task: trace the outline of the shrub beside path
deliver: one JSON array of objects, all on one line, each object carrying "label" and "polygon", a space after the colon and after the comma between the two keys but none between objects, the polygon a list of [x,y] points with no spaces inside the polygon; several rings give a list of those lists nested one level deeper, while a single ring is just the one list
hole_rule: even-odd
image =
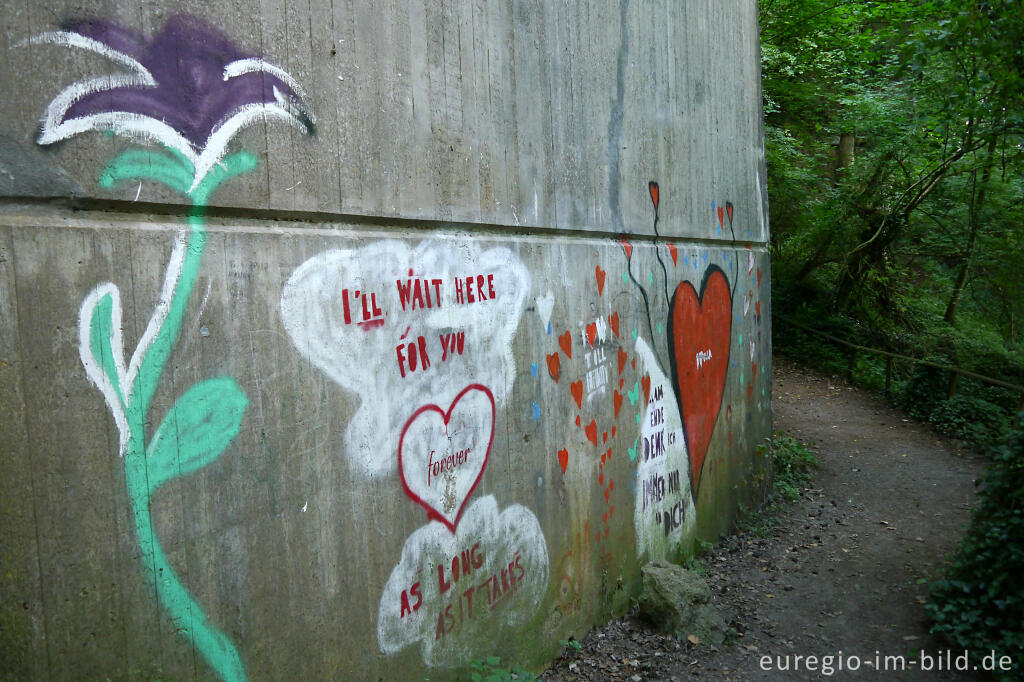
[{"label": "shrub beside path", "polygon": [[[924,608],[928,586],[954,550],[967,525],[977,477],[985,470],[984,459],[935,433],[929,426],[909,420],[877,397],[775,357],[773,392],[775,428],[809,445],[820,462],[813,481],[800,500],[782,510],[771,527],[749,530],[727,538],[701,560],[717,607],[733,633],[717,652],[652,632],[632,617],[620,618],[586,636],[579,651],[571,648],[540,677],[544,680],[733,680],[824,679],[824,657],[829,655],[835,678],[850,680],[874,675],[877,664],[881,679],[981,679],[974,671],[937,670],[950,646],[930,635]],[[815,664],[801,659],[799,671],[793,669],[796,656],[817,656]],[[789,671],[779,671],[777,657],[788,657]],[[762,656],[772,657],[771,670],[762,670]],[[860,663],[860,671],[847,671],[850,663]],[[906,670],[896,673],[900,660],[902,656]],[[932,671],[919,669],[931,660]]]}]

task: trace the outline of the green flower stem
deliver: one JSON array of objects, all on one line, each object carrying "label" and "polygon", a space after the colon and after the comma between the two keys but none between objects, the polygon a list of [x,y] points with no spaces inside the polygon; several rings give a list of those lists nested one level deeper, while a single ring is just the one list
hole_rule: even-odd
[{"label": "green flower stem", "polygon": [[[150,503],[151,493],[148,482],[147,461],[141,444],[133,437],[125,457],[126,481],[142,557],[142,562],[155,589],[157,598],[171,616],[179,634],[192,642],[213,669],[227,682],[240,682],[247,679],[239,653],[229,638],[210,622],[203,609],[192,597],[175,572],[154,531]],[[132,424],[133,433],[142,424]]]},{"label": "green flower stem", "polygon": [[205,207],[211,194],[222,182],[255,168],[257,160],[243,151],[227,157],[189,193],[195,169],[182,155],[168,156],[159,152],[130,150],[115,159],[100,177],[100,184],[108,187],[120,180],[146,179],[159,182],[190,197],[193,207],[188,219],[189,229],[179,272],[173,271],[173,262],[169,265],[164,279],[172,283],[170,301],[152,343],[144,349],[137,373],[125,399],[124,387],[117,387],[125,405],[129,436],[124,456],[126,483],[143,563],[160,601],[167,610],[181,635],[187,637],[222,678],[231,682],[246,679],[241,659],[232,641],[212,624],[201,607],[191,596],[173,569],[156,535],[152,521],[151,496],[156,486],[164,481],[150,481],[146,434],[146,415],[168,359],[179,336],[182,320],[197,278],[206,240]]},{"label": "green flower stem", "polygon": [[[212,169],[190,195],[193,205],[188,219],[190,231],[180,274],[168,272],[167,277],[177,277],[167,315],[157,334],[156,338],[145,352],[140,364],[138,373],[131,388],[130,402],[139,401],[142,412],[146,412],[166,362],[177,339],[186,307],[197,277],[206,239],[204,216],[209,197],[222,182],[255,168],[257,161],[251,154],[238,152],[224,159],[221,164]],[[181,167],[181,174],[174,178],[171,187],[175,189],[191,186],[191,164]],[[166,171],[163,163],[153,166],[161,172],[155,179],[162,179]],[[130,161],[132,166],[146,169],[133,157]],[[180,157],[180,162],[188,163],[184,157]]]}]

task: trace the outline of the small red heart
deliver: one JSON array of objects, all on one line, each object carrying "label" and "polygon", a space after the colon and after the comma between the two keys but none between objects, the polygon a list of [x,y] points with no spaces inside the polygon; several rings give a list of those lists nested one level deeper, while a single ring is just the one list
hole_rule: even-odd
[{"label": "small red heart", "polygon": [[[616,432],[616,428],[614,425],[612,428],[612,438],[614,439]],[[611,452],[609,449],[609,453]]]},{"label": "small red heart", "polygon": [[624,240],[620,240],[619,243],[623,246],[626,253],[627,260],[631,257],[631,253],[632,247],[630,243]]},{"label": "small red heart", "polygon": [[615,509],[614,505],[611,505],[608,512],[609,516],[610,517],[614,515],[614,511]]},{"label": "small red heart", "polygon": [[581,380],[579,380],[570,384],[570,389],[576,403],[581,410],[581,404],[583,389],[583,385]]},{"label": "small red heart", "polygon": [[603,486],[604,484],[604,480],[603,473],[600,473],[599,476],[599,485]]},{"label": "small red heart", "polygon": [[570,358],[572,357],[571,335],[569,331],[566,331],[558,337],[559,344],[564,353]]},{"label": "small red heart", "polygon": [[602,437],[602,443],[606,443],[608,438],[608,432],[606,431],[604,431]]},{"label": "small red heart", "polygon": [[609,490],[614,491],[614,479],[610,479],[609,484]]},{"label": "small red heart", "polygon": [[654,205],[655,211],[657,211],[659,202],[659,186],[657,182],[651,181],[649,184],[649,190],[652,201]]},{"label": "small red heart", "polygon": [[568,453],[567,449],[560,449],[557,454],[559,463],[564,476],[567,468],[568,460]]},{"label": "small red heart", "polygon": [[599,292],[599,296],[603,295],[603,289],[606,275],[606,271],[604,270],[598,265],[595,269],[595,273]]},{"label": "small red heart", "polygon": [[728,217],[731,223],[733,221],[733,217],[734,207],[732,202],[726,202],[726,209]]},{"label": "small red heart", "polygon": [[597,329],[596,323],[591,323],[586,325],[586,335],[589,343],[591,347],[593,347],[596,339]]},{"label": "small red heart", "polygon": [[760,268],[758,268],[757,271],[757,282],[759,288],[761,286],[762,276],[762,272]]},{"label": "small red heart", "polygon": [[720,226],[724,226],[724,210],[722,206],[718,206],[717,211],[718,218],[719,220]]},{"label": "small red heart", "polygon": [[631,361],[631,366],[634,371],[636,368],[636,358],[634,357]]},{"label": "small red heart", "polygon": [[588,439],[596,446],[597,444],[597,431],[596,420],[592,420],[590,424],[585,427],[585,433]]},{"label": "small red heart", "polygon": [[546,356],[547,364],[551,376],[557,383],[559,379],[560,361],[560,357],[557,352]]},{"label": "small red heart", "polygon": [[758,302],[755,302],[755,308],[756,316],[760,319],[761,313],[760,301],[756,301]]},{"label": "small red heart", "polygon": [[616,419],[619,414],[621,407],[623,403],[623,396],[618,390],[613,391],[614,409],[614,413]]},{"label": "small red heart", "polygon": [[606,511],[603,515],[603,521],[606,525],[608,522],[608,514]]},{"label": "small red heart", "polygon": [[619,335],[619,316],[617,311],[608,317],[608,322],[617,338]]},{"label": "small red heart", "polygon": [[604,495],[607,503],[609,502],[609,499],[611,490],[609,489],[605,489],[604,491]]},{"label": "small red heart", "polygon": [[677,265],[677,261],[678,257],[677,247],[673,244],[666,244],[668,249],[674,265]]},{"label": "small red heart", "polygon": [[646,375],[641,378],[641,384],[644,392],[645,398],[645,404],[649,401],[650,391],[650,375]]},{"label": "small red heart", "polygon": [[[626,362],[628,358],[627,353],[620,347],[618,350],[618,371],[620,375],[623,371]],[[621,387],[621,380],[620,382],[620,389]]]},{"label": "small red heart", "polygon": [[575,419],[575,423],[577,427],[580,427],[581,423],[581,420],[579,415],[577,415]]}]

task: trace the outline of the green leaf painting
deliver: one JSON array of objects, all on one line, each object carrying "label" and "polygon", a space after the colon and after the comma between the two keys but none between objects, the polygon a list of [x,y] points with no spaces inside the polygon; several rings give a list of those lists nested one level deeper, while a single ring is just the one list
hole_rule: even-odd
[{"label": "green leaf painting", "polygon": [[247,399],[234,380],[228,377],[220,377],[195,384],[179,399],[167,414],[152,438],[148,448],[148,485],[152,491],[165,482],[200,469],[217,458],[227,447],[239,432]]}]

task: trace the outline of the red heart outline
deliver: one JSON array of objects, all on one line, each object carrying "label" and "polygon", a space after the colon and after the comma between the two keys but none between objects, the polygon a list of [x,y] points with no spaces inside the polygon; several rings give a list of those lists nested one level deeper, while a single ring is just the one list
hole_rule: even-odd
[{"label": "red heart outline", "polygon": [[[496,409],[493,394],[487,387],[480,384],[469,384],[454,398],[446,413],[436,404],[426,404],[417,409],[404,424],[401,435],[398,448],[398,468],[403,487],[408,497],[425,508],[428,514],[428,518],[441,522],[454,534],[465,507],[482,477],[487,465],[494,435],[494,426]],[[491,428],[483,463],[477,476],[462,502],[455,516],[454,523],[450,522],[429,504],[412,491],[405,478],[402,455],[402,447],[406,433],[411,424],[423,413],[427,411],[435,411],[442,416],[443,423],[447,428],[452,412],[460,400],[471,390],[482,391],[488,398],[492,407],[491,422]]]},{"label": "red heart outline", "polygon": [[[691,463],[691,481],[694,492],[698,489],[706,453],[720,411],[728,368],[732,315],[732,297],[725,273],[715,265],[706,269],[699,296],[690,282],[684,281],[678,285],[671,300],[668,327],[671,369]],[[703,362],[700,368],[696,368],[696,352],[711,350],[711,358]]]}]

